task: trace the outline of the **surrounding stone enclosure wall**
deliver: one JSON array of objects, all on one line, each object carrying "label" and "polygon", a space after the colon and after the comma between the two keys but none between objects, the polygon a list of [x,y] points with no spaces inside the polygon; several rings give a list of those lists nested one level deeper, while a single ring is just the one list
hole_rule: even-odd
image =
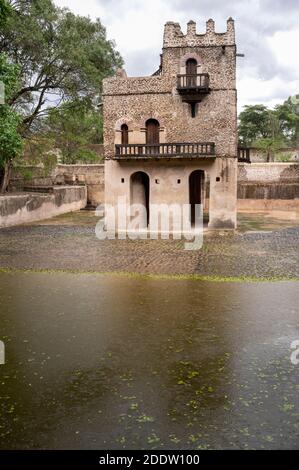
[{"label": "surrounding stone enclosure wall", "polygon": [[57,215],[82,209],[86,206],[87,198],[86,186],[60,186],[52,188],[52,192],[44,193],[32,193],[6,194],[0,196],[0,227],[6,227],[46,219]]},{"label": "surrounding stone enclosure wall", "polygon": [[14,168],[10,184],[10,191],[31,190],[36,190],[39,188],[51,187],[54,185],[70,185],[79,184],[86,185],[87,189],[87,203],[90,205],[95,206],[104,201],[104,164],[91,164],[87,165],[57,165],[48,175],[42,167],[30,166]]},{"label": "surrounding stone enclosure wall", "polygon": [[60,180],[66,184],[75,184],[73,183],[85,184],[87,188],[87,203],[92,206],[97,206],[99,203],[104,201],[104,164],[93,164],[88,165],[58,165],[55,170],[54,174],[55,176],[55,181],[56,185]]},{"label": "surrounding stone enclosure wall", "polygon": [[[293,163],[254,163],[250,164],[238,163],[238,191],[239,207],[241,199],[245,208],[245,200],[253,200],[250,203],[250,208],[254,207],[254,200],[293,200],[299,197],[298,193],[299,189],[299,164]],[[19,169],[14,169],[11,184],[11,190],[21,189],[25,186],[35,188],[51,187],[54,184],[69,184],[84,183],[87,187],[87,198],[90,205],[96,206],[104,201],[104,165],[59,165],[52,172],[50,176],[45,176],[43,168],[37,167],[27,167]],[[24,173],[29,172],[33,175],[31,180],[24,180]],[[210,193],[208,188],[207,195]]]},{"label": "surrounding stone enclosure wall", "polygon": [[[294,147],[296,148],[285,148],[281,149],[275,153],[274,160],[276,162],[299,162],[299,147]],[[251,147],[250,150],[250,158],[251,162],[256,163],[261,162],[265,162],[267,161],[267,157],[266,153],[259,149]]]},{"label": "surrounding stone enclosure wall", "polygon": [[238,210],[290,210],[299,209],[299,164],[293,163],[281,163],[276,162],[272,163],[253,163],[251,164],[239,163],[238,168]]},{"label": "surrounding stone enclosure wall", "polygon": [[290,182],[299,184],[299,163],[292,163],[272,162],[267,163],[250,163],[252,164],[240,163],[238,165],[238,182],[275,182],[286,183]]}]

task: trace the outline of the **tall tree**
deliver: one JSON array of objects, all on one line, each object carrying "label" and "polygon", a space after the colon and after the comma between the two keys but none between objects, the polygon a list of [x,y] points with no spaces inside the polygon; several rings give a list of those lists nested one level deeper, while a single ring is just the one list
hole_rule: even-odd
[{"label": "tall tree", "polygon": [[3,101],[0,105],[0,192],[2,193],[6,191],[9,181],[12,160],[21,154],[22,150],[22,139],[19,133],[19,127],[21,119],[19,115],[12,109],[8,102],[18,86],[19,70],[18,66],[10,64],[4,54],[0,54],[0,81],[4,86],[3,88],[4,92]]},{"label": "tall tree", "polygon": [[99,112],[86,106],[81,102],[74,102],[70,103],[66,103],[56,109],[52,109],[44,123],[43,130],[43,135],[52,141],[55,147],[61,151],[63,164],[73,164],[79,161],[89,163],[97,161],[98,157],[96,153],[91,150],[89,144],[96,144],[102,142],[102,120]]},{"label": "tall tree", "polygon": [[253,145],[254,143],[264,139],[268,139],[266,146],[268,146],[270,140],[273,139],[275,149],[280,141],[288,145],[294,145],[298,144],[299,138],[299,95],[287,99],[283,104],[277,106],[272,110],[263,105],[246,106],[239,116],[239,139],[241,144],[246,145]]},{"label": "tall tree", "polygon": [[51,0],[18,0],[18,6],[2,28],[0,36],[0,52],[5,52],[10,60],[19,66],[21,75],[20,86],[10,98],[10,105],[22,113],[22,135],[26,136],[36,128],[41,117],[45,116],[51,107],[70,101],[80,100],[91,106],[99,98],[103,78],[113,74],[117,68],[122,65],[122,60],[113,43],[106,38],[106,32],[99,19],[93,21],[89,18],[77,16],[66,9],[61,9],[55,6]]},{"label": "tall tree", "polygon": [[[20,122],[20,117],[8,104],[18,85],[19,73],[19,67],[8,62],[7,58],[4,54],[0,54],[0,192],[2,193],[6,191],[8,185],[11,168],[11,163],[13,159],[21,154],[22,148],[22,140],[18,130]],[[7,20],[12,13],[12,9],[6,0],[0,0],[0,28],[4,27]]]},{"label": "tall tree", "polygon": [[270,131],[269,122],[269,111],[267,107],[263,105],[257,105],[249,106],[245,106],[243,111],[239,114],[239,140],[242,145],[250,145],[254,141],[258,139],[263,138],[269,137]]},{"label": "tall tree", "polygon": [[299,95],[295,95],[297,96],[290,97],[281,105],[277,105],[275,108],[275,112],[278,119],[281,133],[291,145],[299,145]]}]

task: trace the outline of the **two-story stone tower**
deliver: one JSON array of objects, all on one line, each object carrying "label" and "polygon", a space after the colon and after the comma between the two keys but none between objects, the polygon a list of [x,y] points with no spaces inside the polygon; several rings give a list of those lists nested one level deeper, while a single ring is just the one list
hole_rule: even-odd
[{"label": "two-story stone tower", "polygon": [[[234,21],[230,18],[227,22],[227,32],[216,34],[213,20],[207,20],[205,33],[197,34],[195,22],[190,21],[187,26],[187,34],[183,35],[179,23],[167,22],[164,31],[163,51],[159,70],[149,77],[127,77],[125,71],[119,71],[116,77],[104,79],[103,99],[104,109],[105,189],[106,203],[116,205],[118,196],[125,196],[128,204],[142,202],[147,208],[147,225],[151,222],[150,204],[168,203],[187,204],[203,204],[208,214],[210,228],[234,228],[236,224],[237,175],[236,47],[235,42]],[[191,210],[190,218],[194,217]]]}]

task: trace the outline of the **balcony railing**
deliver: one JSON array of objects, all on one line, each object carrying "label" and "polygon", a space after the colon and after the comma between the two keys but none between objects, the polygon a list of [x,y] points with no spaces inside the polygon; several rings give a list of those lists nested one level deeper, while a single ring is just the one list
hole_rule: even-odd
[{"label": "balcony railing", "polygon": [[179,74],[177,77],[177,88],[180,93],[190,92],[209,93],[210,89],[209,88],[209,74],[205,73],[200,74]]},{"label": "balcony railing", "polygon": [[207,142],[205,143],[174,143],[152,144],[129,144],[123,145],[117,144],[115,147],[115,159],[121,159],[128,158],[132,159],[145,158],[180,158],[209,157],[215,157],[215,142]]},{"label": "balcony railing", "polygon": [[238,147],[238,162],[251,163],[250,156],[250,148],[246,147]]}]

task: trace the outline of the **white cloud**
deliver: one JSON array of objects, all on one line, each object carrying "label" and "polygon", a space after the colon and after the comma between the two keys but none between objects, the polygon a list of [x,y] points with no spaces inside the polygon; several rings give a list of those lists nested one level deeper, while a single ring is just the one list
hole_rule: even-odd
[{"label": "white cloud", "polygon": [[107,30],[108,39],[115,39],[117,48],[123,57],[128,75],[134,76],[150,74],[157,69],[161,50],[164,23],[170,20],[180,22],[184,31],[188,19],[197,20],[199,31],[204,29],[204,21],[212,16],[216,22],[216,30],[220,32],[225,30],[227,16],[233,16],[236,21],[238,51],[245,53],[245,58],[238,60],[238,106],[240,111],[245,104],[263,103],[269,106],[273,106],[291,95],[299,92],[299,62],[297,62],[297,45],[299,41],[299,11],[296,0],[242,0],[226,0],[201,0],[200,5],[194,0],[153,0],[149,2],[141,0],[54,0],[58,6],[70,8],[74,13],[100,19]]}]

